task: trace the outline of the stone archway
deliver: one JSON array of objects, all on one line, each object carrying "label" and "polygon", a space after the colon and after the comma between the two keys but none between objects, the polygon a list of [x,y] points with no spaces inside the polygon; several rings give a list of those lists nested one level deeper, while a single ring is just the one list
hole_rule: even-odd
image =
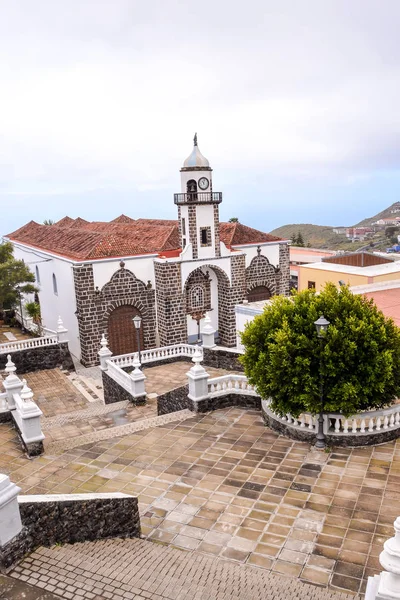
[{"label": "stone archway", "polygon": [[[116,355],[126,354],[138,351],[137,337],[137,333],[132,320],[137,315],[141,316],[140,312],[135,306],[124,304],[115,308],[109,313],[107,330],[108,343],[110,350]],[[144,349],[143,327],[139,329],[140,335],[140,343],[141,349]]]},{"label": "stone archway", "polygon": [[248,302],[253,302],[265,300],[271,298],[272,294],[270,290],[267,286],[263,285],[257,285],[259,286],[255,286],[247,292],[247,298]]}]

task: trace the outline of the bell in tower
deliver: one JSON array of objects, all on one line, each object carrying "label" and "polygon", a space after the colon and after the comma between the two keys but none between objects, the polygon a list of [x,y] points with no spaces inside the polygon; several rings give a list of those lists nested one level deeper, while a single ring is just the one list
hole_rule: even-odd
[{"label": "bell in tower", "polygon": [[181,168],[181,193],[174,195],[174,201],[178,208],[178,217],[180,224],[181,244],[183,249],[190,243],[192,247],[192,259],[209,258],[220,256],[219,224],[219,210],[218,206],[222,200],[222,192],[213,192],[212,183],[212,170],[207,159],[200,152],[197,141],[197,134],[195,134],[193,142],[193,150]]}]

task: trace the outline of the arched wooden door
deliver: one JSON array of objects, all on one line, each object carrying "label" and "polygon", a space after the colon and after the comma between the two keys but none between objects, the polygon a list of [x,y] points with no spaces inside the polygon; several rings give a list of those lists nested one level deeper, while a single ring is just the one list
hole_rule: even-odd
[{"label": "arched wooden door", "polygon": [[269,289],[265,286],[257,286],[248,292],[247,297],[248,301],[251,302],[259,301],[268,299],[271,297],[271,293]]},{"label": "arched wooden door", "polygon": [[[132,319],[137,315],[141,316],[139,310],[132,306],[128,305],[123,305],[114,309],[110,315],[108,321],[108,337],[109,347],[114,355],[126,354],[138,351],[137,337],[137,333]],[[140,349],[144,350],[143,335],[143,319],[140,331]]]}]

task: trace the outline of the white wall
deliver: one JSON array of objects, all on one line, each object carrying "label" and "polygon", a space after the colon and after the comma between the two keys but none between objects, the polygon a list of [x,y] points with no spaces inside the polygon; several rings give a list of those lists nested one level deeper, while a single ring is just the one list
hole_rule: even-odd
[{"label": "white wall", "polygon": [[239,334],[243,332],[245,328],[246,323],[250,322],[258,315],[262,314],[263,309],[256,309],[246,305],[236,305],[235,308],[236,325],[237,339],[237,346],[240,351],[242,351],[245,349],[241,343],[241,339]]},{"label": "white wall", "polygon": [[[266,245],[260,244],[261,250],[261,254],[266,257],[273,266],[277,267],[279,264],[279,243],[267,243]],[[248,246],[244,245],[242,246],[234,246],[235,249],[239,249],[246,254],[246,268],[249,266],[252,260],[257,254],[257,246]]]},{"label": "white wall", "polygon": [[[80,354],[79,332],[77,318],[75,314],[76,306],[72,267],[72,262],[47,254],[35,249],[29,249],[13,242],[14,246],[14,256],[18,259],[23,259],[31,271],[35,274],[35,266],[39,269],[40,280],[39,289],[39,296],[43,326],[56,331],[58,317],[61,316],[64,325],[68,330],[68,337],[70,350],[79,360]],[[58,294],[54,294],[52,276],[54,272],[57,282]]]},{"label": "white wall", "polygon": [[[207,204],[205,205],[197,205],[196,208],[197,241],[198,247],[198,257],[200,258],[215,257],[215,244],[214,211],[214,205]],[[211,227],[211,246],[202,247],[201,244],[200,228],[202,227]]]},{"label": "white wall", "polygon": [[[125,268],[133,272],[135,276],[146,284],[150,280],[154,288],[155,286],[154,264],[153,260],[156,255],[144,255],[146,256],[123,259],[125,264]],[[109,282],[114,273],[120,269],[120,264],[121,258],[114,260],[98,262],[93,261],[93,265],[94,285],[99,287],[100,291],[105,284]]]}]

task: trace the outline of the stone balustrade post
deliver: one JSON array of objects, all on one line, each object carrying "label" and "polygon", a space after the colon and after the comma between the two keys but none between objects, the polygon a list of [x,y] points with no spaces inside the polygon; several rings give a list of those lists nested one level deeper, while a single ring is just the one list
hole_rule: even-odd
[{"label": "stone balustrade post", "polygon": [[57,323],[57,330],[56,330],[59,343],[68,342],[67,336],[68,330],[64,327],[63,322],[60,316],[59,317]]},{"label": "stone balustrade post", "polygon": [[13,483],[10,480],[8,476],[4,474],[0,474],[0,547],[4,547],[7,543],[17,536],[22,531],[22,526],[18,501],[17,497],[21,489]]},{"label": "stone balustrade post", "polygon": [[206,398],[208,394],[208,383],[209,375],[201,364],[200,364],[203,358],[202,352],[198,346],[192,359],[194,366],[186,373],[189,383],[189,391],[188,396],[190,400],[197,401]]},{"label": "stone balustrade post", "polygon": [[102,336],[100,344],[101,344],[101,348],[98,354],[100,361],[100,366],[101,370],[106,371],[107,369],[107,365],[106,361],[112,356],[112,352],[111,351],[108,347],[108,343],[105,335],[103,332]]},{"label": "stone balustrade post", "polygon": [[5,369],[7,376],[3,382],[4,389],[7,393],[7,401],[9,410],[14,410],[16,406],[14,398],[14,394],[19,394],[23,387],[23,383],[16,374],[16,368],[14,364],[11,359],[11,355],[7,355],[7,363]]},{"label": "stone balustrade post", "polygon": [[384,543],[384,549],[379,556],[379,560],[382,566],[386,570],[373,577],[369,577],[365,595],[365,600],[399,600],[400,596],[400,516],[394,522],[395,535]]},{"label": "stone balustrade post", "polygon": [[130,373],[131,383],[131,395],[136,399],[140,399],[145,400],[146,396],[145,386],[145,382],[146,378],[141,369],[141,363],[140,363],[137,355],[136,354],[132,364],[135,369]]},{"label": "stone balustrade post", "polygon": [[201,334],[202,336],[202,344],[203,348],[213,348],[216,346],[215,341],[215,335],[216,331],[212,325],[211,319],[207,313],[203,321],[203,325]]},{"label": "stone balustrade post", "polygon": [[35,456],[43,452],[43,443],[44,435],[41,429],[41,424],[40,419],[43,413],[33,400],[33,395],[32,390],[28,387],[25,378],[23,381],[23,387],[19,395],[15,396],[16,407],[13,413],[13,417],[19,429],[22,440],[26,447],[29,456]]}]

